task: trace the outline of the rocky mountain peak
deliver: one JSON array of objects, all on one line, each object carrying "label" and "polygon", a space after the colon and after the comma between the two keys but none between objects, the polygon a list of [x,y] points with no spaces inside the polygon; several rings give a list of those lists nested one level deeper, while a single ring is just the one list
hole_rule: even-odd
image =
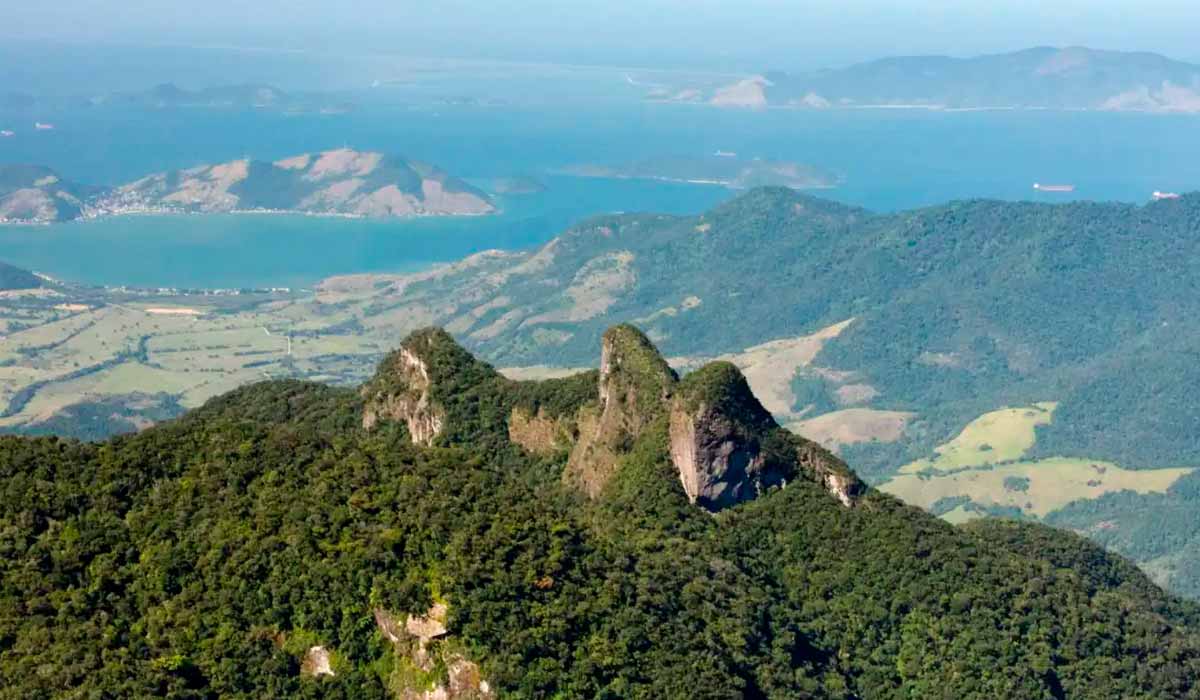
[{"label": "rocky mountain peak", "polygon": [[851,470],[826,450],[781,428],[758,400],[739,369],[729,362],[713,362],[680,379],[647,337],[632,325],[622,324],[611,328],[603,334],[599,373],[585,373],[568,380],[514,383],[474,357],[443,330],[431,328],[412,333],[381,364],[374,378],[360,389],[364,402],[362,425],[369,430],[386,421],[403,422],[415,444],[426,446],[470,442],[489,443],[501,450],[513,446],[544,456],[568,452],[562,480],[593,498],[598,498],[640,439],[663,439],[688,500],[712,512],[758,497],[767,490],[803,478],[821,485],[848,507],[866,490]]},{"label": "rocky mountain peak", "polygon": [[602,337],[598,406],[585,407],[578,416],[579,437],[569,457],[564,479],[592,497],[597,497],[619,466],[620,456],[630,448],[646,427],[665,412],[666,403],[678,378],[646,336],[632,325],[622,324],[609,329]]},{"label": "rocky mountain peak", "polygon": [[477,360],[441,328],[428,328],[411,333],[397,349],[382,361],[373,379],[362,387],[361,393],[364,400],[363,427],[370,430],[383,420],[405,422],[414,443],[429,447],[445,431],[450,414],[445,398],[452,397],[464,382],[476,383],[484,379],[495,379],[500,376],[488,365]]},{"label": "rocky mountain peak", "polygon": [[645,424],[658,412],[677,381],[677,376],[648,338],[637,328],[628,324],[621,324],[606,331],[602,338],[600,377],[600,399],[603,413],[620,413],[635,423]]},{"label": "rocky mountain peak", "polygon": [[671,402],[669,418],[670,454],[686,494],[691,502],[713,511],[754,498],[770,486],[784,486],[794,470],[788,460],[772,454],[762,445],[769,433],[778,429],[770,415],[753,395],[743,375],[732,363],[716,361],[683,378]]},{"label": "rocky mountain peak", "polygon": [[661,420],[667,427],[670,457],[689,501],[713,512],[755,498],[771,487],[781,487],[795,479],[808,479],[822,486],[846,506],[853,505],[866,488],[848,467],[822,447],[782,430],[754,395],[740,369],[728,362],[713,362],[679,380],[647,337],[631,325],[620,325],[603,334],[598,404],[582,409],[577,420],[578,437],[563,477],[592,497],[597,497],[618,469],[622,458],[650,426]]},{"label": "rocky mountain peak", "polygon": [[769,488],[786,486],[789,481],[804,479],[817,483],[847,507],[853,506],[867,488],[846,465],[826,450],[781,428],[753,394],[745,378],[736,366],[727,362],[713,362],[686,376],[678,385],[671,401],[669,419],[670,456],[690,501],[711,511],[719,510],[757,497]]}]

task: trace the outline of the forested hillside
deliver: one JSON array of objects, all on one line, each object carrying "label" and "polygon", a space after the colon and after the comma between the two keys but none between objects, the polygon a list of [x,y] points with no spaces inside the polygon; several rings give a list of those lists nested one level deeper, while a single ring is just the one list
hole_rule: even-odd
[{"label": "forested hillside", "polygon": [[[1133,466],[1200,463],[1200,448],[1190,438],[1186,414],[1200,371],[1189,359],[1188,340],[1197,337],[1194,288],[1200,275],[1187,261],[1200,254],[1200,194],[1141,206],[1094,203],[1048,204],[970,201],[883,216],[782,189],[759,189],[699,217],[628,215],[598,218],[577,226],[535,253],[481,255],[432,274],[334,278],[323,285],[324,300],[370,311],[365,324],[440,321],[490,360],[505,365],[588,365],[601,331],[613,321],[637,320],[670,356],[717,355],[854,318],[847,330],[826,345],[816,364],[854,375],[880,392],[875,404],[918,411],[931,431],[945,437],[972,417],[1004,403],[1060,400],[1062,419],[1046,430],[1042,448],[1121,460]],[[365,300],[347,293],[369,283],[374,287]]]},{"label": "forested hillside", "polygon": [[[1200,371],[1195,355],[1198,271],[1189,261],[1200,255],[1200,195],[1146,204],[969,201],[882,215],[781,189],[754,190],[700,216],[624,215],[600,217],[578,225],[535,252],[482,254],[437,270],[408,276],[354,275],[324,282],[315,309],[356,315],[372,331],[430,322],[444,324],[469,347],[499,365],[593,365],[594,345],[607,324],[633,320],[683,366],[726,353],[748,371],[757,362],[757,390],[772,392],[771,411],[793,429],[834,446],[873,483],[885,484],[905,465],[926,459],[975,421],[1003,409],[1053,402],[1052,416],[1015,434],[966,432],[962,440],[977,440],[975,460],[941,471],[925,490],[958,518],[996,512],[1038,519],[1076,499],[1110,498],[1133,485],[1146,497],[1164,496],[1191,504],[1185,479],[1173,484],[1164,470],[1200,467],[1200,447],[1193,439]],[[1142,547],[1143,537],[1124,537],[1126,523],[1151,529],[1148,512],[1128,511],[1114,532],[1076,512],[1069,522],[1081,532],[1098,533],[1177,590],[1200,596],[1196,549],[1184,523],[1171,523],[1160,547]],[[971,487],[967,479],[1009,462],[1013,489]],[[1130,470],[1156,469],[1156,478],[1140,481]],[[993,449],[1015,439],[1012,449]]]},{"label": "forested hillside", "polygon": [[[439,685],[451,697],[742,698],[1196,698],[1200,682],[1200,613],[1163,593],[1131,566],[1070,535],[1031,525],[976,525],[964,531],[861,485],[836,457],[777,428],[731,364],[717,363],[679,380],[639,332],[624,326],[605,335],[601,372],[542,383],[508,381],[438,332],[424,331],[407,339],[360,392],[286,381],[249,386],[139,435],[86,444],[54,438],[3,438],[0,449],[0,697],[427,697]],[[687,479],[707,474],[709,487],[737,483],[745,499],[706,507]],[[590,497],[570,474],[579,468],[604,479]],[[729,449],[706,452],[708,435]]]}]

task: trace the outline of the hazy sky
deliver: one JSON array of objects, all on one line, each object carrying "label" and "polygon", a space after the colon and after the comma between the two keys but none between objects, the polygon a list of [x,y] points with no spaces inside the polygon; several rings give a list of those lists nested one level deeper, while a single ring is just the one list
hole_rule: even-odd
[{"label": "hazy sky", "polygon": [[1099,48],[1149,50],[1188,60],[1200,60],[1195,31],[1200,24],[1200,2],[1189,0],[813,0],[798,3],[779,0],[441,0],[418,2],[405,0],[165,0],[0,0],[0,36],[112,42],[255,46],[636,65],[658,64],[735,69],[800,69],[842,64],[885,55],[943,53],[966,55],[1044,45],[1086,45]]}]

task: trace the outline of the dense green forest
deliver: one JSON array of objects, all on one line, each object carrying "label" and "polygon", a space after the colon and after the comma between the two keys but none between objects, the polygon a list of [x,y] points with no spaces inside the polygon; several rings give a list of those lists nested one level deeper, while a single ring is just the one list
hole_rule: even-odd
[{"label": "dense green forest", "polygon": [[[576,367],[594,364],[594,345],[608,324],[630,320],[641,324],[670,357],[711,357],[779,339],[795,338],[854,319],[793,377],[789,420],[808,419],[849,407],[913,413],[897,439],[843,444],[840,451],[870,483],[883,484],[903,465],[926,457],[987,411],[1045,401],[1058,402],[1052,423],[1038,426],[1028,460],[1063,457],[1105,461],[1130,469],[1200,466],[1200,443],[1195,440],[1196,396],[1200,393],[1198,267],[1188,262],[1200,256],[1200,194],[1138,206],[1120,203],[963,201],[909,211],[880,214],[779,188],[754,189],[700,216],[609,215],[582,222],[536,252],[468,261],[429,276],[382,288],[363,311],[448,324],[470,349],[500,366],[549,365]],[[1155,571],[1180,573],[1159,578],[1179,591],[1197,595],[1200,548],[1172,545],[1190,540],[1189,523],[1132,507],[1122,514],[1116,532],[1106,531],[1098,510],[1082,503],[1071,512],[1071,527],[1095,535]],[[837,393],[851,383],[871,397],[847,402]],[[1163,546],[1145,547],[1129,528],[1153,532]],[[1183,489],[1171,497],[1183,510],[1200,508]],[[975,511],[1010,512],[983,503]]]},{"label": "dense green forest", "polygon": [[[917,411],[921,416],[903,455],[861,453],[864,468],[887,471],[951,438],[968,421],[1000,406],[1059,400],[1060,417],[1039,436],[1039,447],[1060,455],[1107,459],[1132,467],[1200,464],[1200,452],[1187,419],[1200,374],[1190,341],[1200,335],[1195,294],[1200,271],[1184,262],[1200,256],[1200,194],[1144,205],[1084,202],[1052,204],[974,200],[881,215],[781,188],[754,189],[696,218],[637,214],[604,216],[580,223],[531,256],[480,261],[406,283],[398,296],[385,289],[369,302],[371,312],[409,310],[415,317],[462,323],[461,313],[483,298],[504,301],[480,309],[471,323],[454,332],[474,351],[501,366],[541,365],[588,366],[601,333],[612,323],[639,319],[668,356],[713,356],[779,338],[794,337],[853,317],[855,322],[820,353],[817,365],[853,374],[879,391],[872,407]],[[580,298],[604,300],[601,312],[582,313]],[[821,397],[820,386],[805,386],[801,397]]]},{"label": "dense green forest", "polygon": [[1200,597],[1200,472],[1179,480],[1167,493],[1140,494],[1129,492],[1110,494],[1098,499],[1078,501],[1050,515],[1046,521],[1053,526],[1083,531],[1098,543],[1144,564],[1150,571],[1170,574],[1176,592],[1194,599]]},{"label": "dense green forest", "polygon": [[[1075,536],[1033,525],[996,523],[958,529],[873,490],[844,505],[814,479],[798,478],[714,515],[688,502],[669,454],[667,422],[651,414],[635,439],[618,446],[618,472],[595,500],[584,497],[563,480],[566,450],[529,454],[510,440],[505,416],[518,409],[551,419],[587,413],[597,400],[597,373],[546,383],[510,383],[440,334],[424,333],[419,349],[431,383],[421,404],[396,402],[415,389],[388,358],[364,393],[284,380],[244,388],[140,434],[92,444],[48,437],[0,440],[0,698],[135,697],[415,697],[444,676],[452,654],[471,659],[502,698],[1200,698],[1200,611],[1161,592],[1136,569]],[[447,634],[434,649],[444,663],[420,668],[382,633],[377,613],[421,614],[436,602],[448,605]],[[414,446],[403,420],[363,427],[364,402],[383,395],[395,406],[439,411],[445,422],[430,447]],[[331,675],[304,674],[305,652],[318,645],[332,651]],[[702,377],[745,386],[728,364]],[[699,396],[721,396],[723,387],[707,387]]]}]

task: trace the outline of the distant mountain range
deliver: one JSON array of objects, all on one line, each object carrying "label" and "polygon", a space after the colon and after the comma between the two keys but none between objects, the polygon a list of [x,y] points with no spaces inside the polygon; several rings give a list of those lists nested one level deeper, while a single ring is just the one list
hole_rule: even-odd
[{"label": "distant mountain range", "polygon": [[1200,113],[1200,66],[1170,59],[1157,54],[1107,51],[1078,47],[1063,48],[1041,47],[1010,53],[961,59],[943,56],[890,57],[839,69],[800,74],[769,72],[726,85],[701,88],[690,86],[658,90],[649,97],[661,100],[708,103],[719,106],[756,108],[781,107],[816,109],[866,107],[965,109],[1045,109]]},{"label": "distant mountain range", "polygon": [[0,166],[0,221],[42,223],[129,213],[162,212],[215,213],[245,211],[283,211],[314,214],[372,217],[393,217],[490,214],[495,210],[487,194],[432,165],[377,153],[342,149],[266,162],[247,159],[151,175],[112,189],[90,188],[64,181],[50,169],[34,166]]}]

